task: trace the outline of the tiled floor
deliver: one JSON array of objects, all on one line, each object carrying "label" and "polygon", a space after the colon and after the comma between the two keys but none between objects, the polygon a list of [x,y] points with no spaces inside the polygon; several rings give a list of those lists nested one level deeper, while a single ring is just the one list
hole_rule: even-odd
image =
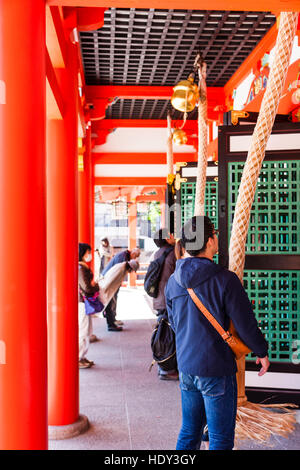
[{"label": "tiled floor", "polygon": [[[119,296],[118,318],[125,322],[124,332],[107,332],[105,319],[94,319],[94,332],[101,340],[90,345],[88,358],[94,360],[95,366],[89,369],[80,370],[80,413],[86,415],[90,422],[90,429],[85,433],[71,439],[49,442],[49,449],[76,450],[174,450],[181,421],[179,382],[158,381],[156,366],[148,370],[152,360],[150,345],[150,340],[155,317],[145,298],[142,289],[121,289]],[[300,449],[300,424],[288,438],[272,438],[272,449]],[[265,445],[258,445],[255,441],[237,442],[237,449],[270,449]]]}]

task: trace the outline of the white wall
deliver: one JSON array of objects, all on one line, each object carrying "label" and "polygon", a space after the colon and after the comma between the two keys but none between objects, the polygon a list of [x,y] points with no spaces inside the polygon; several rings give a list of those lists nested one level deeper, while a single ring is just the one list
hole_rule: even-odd
[{"label": "white wall", "polygon": [[[119,152],[130,152],[137,153],[142,152],[155,153],[166,152],[167,144],[167,128],[117,128],[114,132],[108,135],[106,144],[99,146],[95,146],[93,150],[94,153]],[[173,144],[173,151],[177,153],[190,153],[195,151],[194,147],[190,145],[177,145]]]}]

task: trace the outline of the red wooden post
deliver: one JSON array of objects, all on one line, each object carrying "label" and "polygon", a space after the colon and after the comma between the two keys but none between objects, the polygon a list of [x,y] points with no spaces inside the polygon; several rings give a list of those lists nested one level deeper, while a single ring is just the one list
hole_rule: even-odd
[{"label": "red wooden post", "polygon": [[60,71],[61,87],[66,103],[66,111],[63,120],[48,121],[47,134],[47,245],[48,267],[48,339],[49,371],[48,375],[49,387],[49,425],[54,426],[70,425],[78,421],[79,415],[78,345],[78,152],[77,95],[78,91],[76,49],[70,42],[68,48],[68,63],[66,69]]},{"label": "red wooden post", "polygon": [[45,118],[46,112],[45,87],[46,81],[45,58],[45,0],[0,0],[0,217],[0,244],[1,248],[0,289],[1,314],[0,321],[0,450],[47,450],[47,340],[46,307],[46,220],[45,185]]},{"label": "red wooden post", "polygon": [[92,183],[92,173],[91,150],[91,127],[88,127],[86,131],[86,136],[84,140],[85,149],[84,156],[84,166],[83,171],[79,171],[78,176],[79,185],[78,188],[78,197],[79,231],[79,241],[85,243],[92,244],[92,214],[91,199],[92,189],[91,191]]}]

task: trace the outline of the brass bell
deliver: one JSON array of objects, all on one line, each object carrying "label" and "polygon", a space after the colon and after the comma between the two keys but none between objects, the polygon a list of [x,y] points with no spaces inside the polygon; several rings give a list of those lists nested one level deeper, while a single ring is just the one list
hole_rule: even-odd
[{"label": "brass bell", "polygon": [[180,81],[173,89],[174,90],[173,94],[171,98],[171,103],[174,108],[179,111],[184,112],[189,112],[194,109],[199,98],[199,91],[197,86],[194,82],[194,78],[193,74],[190,74],[187,80]]},{"label": "brass bell", "polygon": [[188,139],[187,135],[185,131],[180,129],[175,129],[173,133],[173,142],[178,145],[182,145],[186,144]]}]

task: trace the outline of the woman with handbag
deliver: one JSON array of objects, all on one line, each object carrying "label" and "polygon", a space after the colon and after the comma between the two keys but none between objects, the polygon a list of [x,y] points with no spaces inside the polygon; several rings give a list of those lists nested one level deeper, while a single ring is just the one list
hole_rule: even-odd
[{"label": "woman with handbag", "polygon": [[79,273],[78,277],[79,285],[79,306],[78,310],[79,320],[79,368],[89,368],[95,363],[85,358],[89,347],[90,339],[92,335],[92,319],[91,315],[87,313],[86,304],[88,308],[87,300],[94,297],[96,299],[99,292],[99,285],[94,280],[93,273],[87,264],[92,260],[91,247],[90,245],[83,243],[79,243]]}]

